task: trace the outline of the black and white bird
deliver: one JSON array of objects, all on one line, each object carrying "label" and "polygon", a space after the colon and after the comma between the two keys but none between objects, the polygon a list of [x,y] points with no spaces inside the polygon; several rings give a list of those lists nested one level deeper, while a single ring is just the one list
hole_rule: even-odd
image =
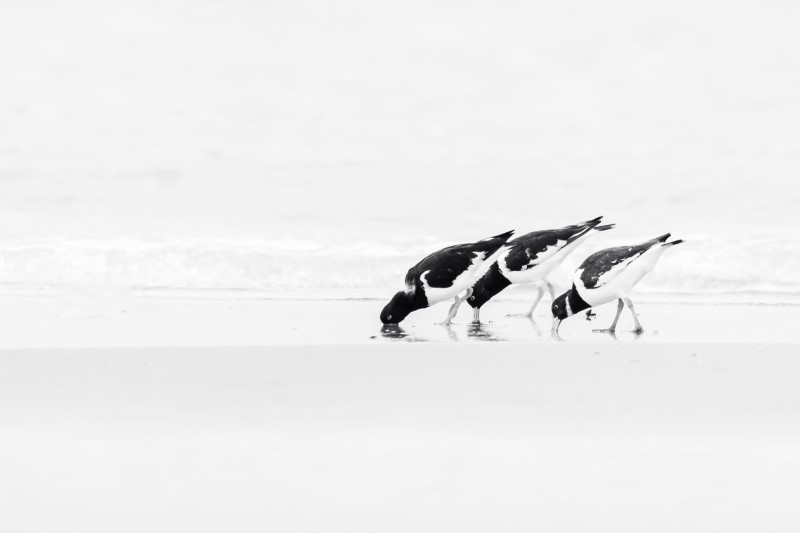
[{"label": "black and white bird", "polygon": [[636,315],[632,302],[628,296],[629,291],[648,273],[652,271],[661,256],[665,251],[684,240],[669,241],[669,233],[637,245],[608,248],[590,255],[574,273],[572,288],[557,298],[552,305],[553,322],[552,333],[557,336],[561,321],[584,310],[618,299],[617,313],[613,322],[607,330],[594,330],[614,333],[624,304],[628,306],[634,319],[636,333],[641,333],[643,329]]},{"label": "black and white bird", "polygon": [[601,225],[602,216],[595,219],[560,228],[530,232],[507,242],[497,260],[474,286],[472,295],[466,300],[473,309],[474,322],[479,323],[481,306],[510,285],[542,282],[538,287],[538,293],[531,307],[523,316],[532,317],[535,309],[545,293],[542,284],[547,287],[552,301],[555,300],[555,289],[546,277],[552,272],[581,244],[597,231],[603,231],[614,228],[613,224]]},{"label": "black and white bird", "polygon": [[[454,302],[442,324],[448,325],[455,316],[461,303],[472,294],[472,287],[497,258],[503,246],[513,234],[514,230],[473,243],[451,246],[430,254],[409,270],[405,279],[406,290],[398,292],[384,308],[379,317],[384,324],[397,324],[412,312],[452,298]],[[465,296],[459,297],[461,291],[466,291]]]}]

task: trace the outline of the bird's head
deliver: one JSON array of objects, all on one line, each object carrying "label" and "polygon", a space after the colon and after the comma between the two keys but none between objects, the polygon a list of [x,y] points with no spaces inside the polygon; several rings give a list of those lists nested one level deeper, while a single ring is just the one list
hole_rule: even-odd
[{"label": "bird's head", "polygon": [[568,299],[571,289],[555,299],[552,304],[551,309],[554,319],[563,320],[574,314],[570,308]]},{"label": "bird's head", "polygon": [[560,323],[565,319],[591,307],[588,303],[583,300],[577,292],[573,284],[573,288],[567,291],[563,294],[555,299],[552,304],[551,309],[553,316],[553,320],[552,333],[557,334]]},{"label": "bird's head", "polygon": [[380,318],[383,324],[398,324],[407,317],[407,315],[419,307],[414,306],[414,301],[412,295],[404,291],[399,291],[381,311]]}]

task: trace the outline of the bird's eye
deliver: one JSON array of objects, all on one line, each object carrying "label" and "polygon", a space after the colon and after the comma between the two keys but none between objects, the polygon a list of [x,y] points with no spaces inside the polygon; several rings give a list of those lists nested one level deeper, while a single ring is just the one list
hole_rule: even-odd
[{"label": "bird's eye", "polygon": [[393,319],[392,318],[392,315],[388,315],[387,318],[389,320]]}]

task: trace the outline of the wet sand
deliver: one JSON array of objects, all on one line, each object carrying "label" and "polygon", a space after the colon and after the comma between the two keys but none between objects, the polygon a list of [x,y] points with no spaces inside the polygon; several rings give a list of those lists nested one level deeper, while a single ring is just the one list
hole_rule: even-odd
[{"label": "wet sand", "polygon": [[445,308],[422,312],[403,326],[407,336],[384,336],[374,320],[375,301],[304,301],[134,298],[98,305],[50,306],[48,298],[20,297],[3,305],[0,359],[0,481],[4,529],[16,531],[72,530],[93,531],[488,531],[796,531],[800,523],[795,491],[800,481],[800,344],[790,325],[799,311],[792,307],[639,305],[646,334],[593,335],[590,328],[611,318],[605,309],[594,323],[577,319],[562,330],[563,343],[540,338],[537,322],[496,317],[526,302],[497,302],[482,335],[471,335],[467,312],[449,329],[431,325]]},{"label": "wet sand", "polygon": [[[550,333],[551,321],[548,299],[539,306],[533,320],[505,315],[527,311],[532,300],[518,298],[493,300],[483,308],[481,325],[472,325],[472,310],[464,304],[450,328],[436,325],[447,313],[449,305],[445,303],[413,313],[398,327],[383,328],[377,316],[388,299],[313,299],[293,294],[270,296],[241,292],[147,292],[138,293],[64,294],[9,294],[0,298],[0,349],[125,347],[250,346],[335,344],[374,344],[403,341],[428,342],[468,342],[501,341],[531,343],[553,343]],[[633,322],[627,309],[623,311],[616,337],[593,333],[593,329],[609,327],[617,308],[612,304],[596,308],[597,318],[588,322],[582,314],[562,322],[560,337],[566,342],[607,344],[616,341],[637,341],[641,343],[708,342],[738,343],[743,342],[800,342],[800,335],[795,326],[800,320],[800,306],[780,305],[714,305],[697,300],[693,304],[654,303],[643,298],[635,299],[637,312],[646,332],[638,337],[631,332]]]}]

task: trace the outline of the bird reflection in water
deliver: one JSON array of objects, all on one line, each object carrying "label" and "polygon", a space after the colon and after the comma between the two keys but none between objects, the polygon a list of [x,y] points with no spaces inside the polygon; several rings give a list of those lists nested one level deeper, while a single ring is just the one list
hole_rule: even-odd
[{"label": "bird reflection in water", "polygon": [[480,341],[500,341],[504,340],[495,335],[487,328],[485,323],[473,322],[467,326],[467,335],[472,339]]},{"label": "bird reflection in water", "polygon": [[425,340],[409,334],[403,328],[396,324],[388,324],[381,327],[381,336],[387,339],[396,340],[403,340],[409,342],[419,342]]},{"label": "bird reflection in water", "polygon": [[550,324],[546,324],[541,321],[530,320],[530,329],[534,332],[536,340],[546,340],[551,338],[555,338],[555,340],[562,340],[556,335],[551,335],[551,329]]},{"label": "bird reflection in water", "polygon": [[617,342],[618,339],[616,333],[616,331],[612,329],[594,329],[593,332],[595,333],[599,333],[607,335]]},{"label": "bird reflection in water", "polygon": [[[608,329],[596,329],[592,331],[595,333],[601,333],[607,335],[616,341],[619,341],[616,330]],[[628,332],[623,332],[623,335],[630,333],[633,335],[634,340],[638,341],[643,336],[644,332],[640,330],[636,330]]]},{"label": "bird reflection in water", "polygon": [[459,342],[459,339],[455,332],[450,324],[446,324],[448,325],[445,325],[445,329],[451,341],[455,342]]}]

